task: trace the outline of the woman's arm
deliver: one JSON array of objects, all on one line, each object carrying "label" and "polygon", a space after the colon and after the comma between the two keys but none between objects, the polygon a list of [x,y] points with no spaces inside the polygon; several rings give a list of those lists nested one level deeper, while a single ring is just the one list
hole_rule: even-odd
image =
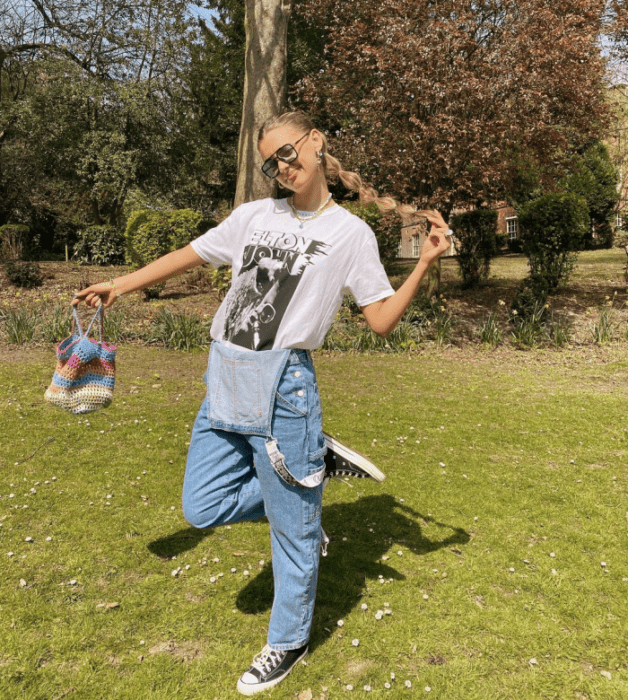
[{"label": "woman's arm", "polygon": [[431,211],[423,213],[431,224],[431,230],[423,246],[420,258],[415,268],[402,285],[392,296],[365,306],[361,309],[370,328],[380,336],[385,337],[393,330],[402,317],[415,294],[430,264],[450,248],[451,240],[448,234],[448,226],[438,211]]},{"label": "woman's arm", "polygon": [[152,263],[134,272],[116,278],[108,282],[93,285],[77,293],[71,304],[77,305],[83,300],[88,306],[97,307],[101,304],[106,308],[112,305],[118,296],[154,285],[180,274],[186,270],[202,265],[205,261],[195,252],[190,244],[158,259]]}]

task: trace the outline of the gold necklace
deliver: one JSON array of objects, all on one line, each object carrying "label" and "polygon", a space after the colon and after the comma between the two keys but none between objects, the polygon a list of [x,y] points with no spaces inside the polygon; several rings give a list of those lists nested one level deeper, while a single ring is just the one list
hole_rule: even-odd
[{"label": "gold necklace", "polygon": [[318,217],[328,205],[332,197],[331,192],[326,199],[316,211],[309,214],[305,216],[301,216],[299,212],[294,205],[292,196],[289,200],[288,198],[288,203],[295,217],[300,223],[299,228],[303,228],[304,222],[312,220]]}]

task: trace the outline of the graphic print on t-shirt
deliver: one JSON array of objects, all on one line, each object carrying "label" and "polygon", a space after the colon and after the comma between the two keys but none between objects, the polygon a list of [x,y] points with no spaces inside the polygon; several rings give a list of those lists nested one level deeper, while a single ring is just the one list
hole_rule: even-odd
[{"label": "graphic print on t-shirt", "polygon": [[317,256],[327,255],[328,244],[306,238],[296,234],[265,231],[256,231],[244,250],[242,266],[225,300],[225,316],[224,339],[245,348],[255,350],[272,349],[278,328],[306,267],[314,264]]}]

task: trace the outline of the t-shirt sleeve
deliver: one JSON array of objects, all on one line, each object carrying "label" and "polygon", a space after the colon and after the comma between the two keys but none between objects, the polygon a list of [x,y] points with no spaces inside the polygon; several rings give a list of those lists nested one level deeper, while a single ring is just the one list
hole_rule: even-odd
[{"label": "t-shirt sleeve", "polygon": [[191,245],[194,250],[202,259],[216,267],[223,265],[231,265],[234,251],[234,240],[239,230],[241,230],[241,207],[238,207],[224,220],[217,226],[209,230],[191,242]]},{"label": "t-shirt sleeve", "polygon": [[362,307],[393,295],[394,293],[380,259],[376,238],[371,229],[367,227],[362,238],[363,243],[359,247],[359,251],[355,258],[347,276],[343,292],[352,294],[358,306]]}]

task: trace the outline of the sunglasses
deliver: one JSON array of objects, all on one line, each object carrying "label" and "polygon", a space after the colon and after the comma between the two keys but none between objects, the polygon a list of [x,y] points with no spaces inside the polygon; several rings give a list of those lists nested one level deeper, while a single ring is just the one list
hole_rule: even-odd
[{"label": "sunglasses", "polygon": [[298,158],[298,153],[296,150],[296,145],[308,136],[310,132],[308,132],[296,141],[294,145],[288,143],[279,148],[272,156],[265,160],[261,168],[263,173],[271,179],[276,178],[279,173],[279,167],[278,160],[289,164]]}]

